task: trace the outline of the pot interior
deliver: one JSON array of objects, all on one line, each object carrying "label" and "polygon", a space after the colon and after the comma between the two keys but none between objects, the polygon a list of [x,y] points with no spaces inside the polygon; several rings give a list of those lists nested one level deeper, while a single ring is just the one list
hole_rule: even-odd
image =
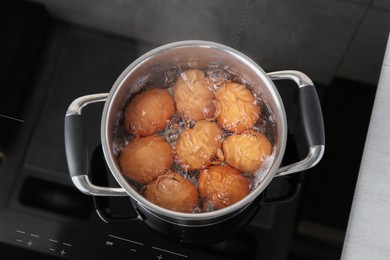
[{"label": "pot interior", "polygon": [[[201,41],[183,41],[162,46],[147,53],[132,63],[118,78],[111,90],[103,112],[101,129],[102,145],[106,160],[111,171],[117,181],[129,194],[140,205],[164,219],[174,222],[180,220],[187,222],[215,219],[218,221],[228,215],[236,214],[255,199],[266,187],[274,176],[281,162],[285,148],[287,127],[285,113],[282,101],[273,83],[262,69],[253,61],[241,53],[226,46],[214,43]],[[251,192],[240,201],[224,208],[209,212],[193,213],[183,213],[165,209],[156,205],[145,199],[139,191],[139,187],[124,177],[121,172],[117,158],[126,141],[127,136],[121,128],[124,119],[123,110],[132,97],[149,88],[156,87],[170,89],[173,83],[181,72],[188,69],[199,69],[211,76],[213,72],[217,78],[222,70],[233,81],[238,81],[246,86],[261,102],[261,117],[265,120],[259,120],[255,126],[265,133],[273,146],[272,158],[268,163],[266,171],[259,169],[255,175],[258,179],[251,188]]]}]

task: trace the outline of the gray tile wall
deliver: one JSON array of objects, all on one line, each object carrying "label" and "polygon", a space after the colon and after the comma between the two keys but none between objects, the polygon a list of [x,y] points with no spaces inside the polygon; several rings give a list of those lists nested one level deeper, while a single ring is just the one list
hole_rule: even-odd
[{"label": "gray tile wall", "polygon": [[173,41],[188,39],[199,39],[219,42],[238,49],[257,61],[267,71],[283,69],[294,69],[301,70],[320,83],[327,84],[337,76],[375,85],[377,84],[390,26],[390,1],[384,0],[271,0],[223,0],[203,1],[159,0],[150,1],[134,0],[117,0],[107,1],[99,0],[69,1],[53,0],[31,0],[45,5],[53,17],[79,25],[96,28],[103,31],[134,38],[151,43],[139,51],[146,51],[150,48]]}]

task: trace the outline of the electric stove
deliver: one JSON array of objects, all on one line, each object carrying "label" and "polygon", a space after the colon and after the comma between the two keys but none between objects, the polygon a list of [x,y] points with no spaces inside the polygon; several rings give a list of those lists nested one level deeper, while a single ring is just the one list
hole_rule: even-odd
[{"label": "electric stove", "polygon": [[[67,107],[75,98],[89,94],[109,92],[116,79],[129,64],[156,45],[61,22],[50,17],[42,7],[30,3],[18,2],[0,8],[0,24],[4,25],[0,64],[0,83],[2,93],[0,99],[0,249],[4,256],[10,255],[9,259],[20,257],[32,257],[38,259],[255,259],[304,259],[292,257],[294,252],[309,252],[307,248],[326,248],[315,252],[332,252],[331,257],[321,259],[336,259],[340,256],[343,237],[357,174],[337,176],[341,185],[329,188],[338,172],[329,170],[335,164],[345,172],[358,170],[372,103],[364,101],[369,97],[374,97],[375,91],[365,91],[366,87],[353,84],[353,90],[316,85],[322,101],[326,102],[324,108],[325,129],[327,136],[327,146],[323,162],[309,172],[302,173],[303,189],[296,198],[288,203],[262,206],[248,225],[224,240],[212,244],[190,245],[171,242],[151,232],[138,222],[110,224],[103,222],[95,211],[92,197],[83,194],[74,187],[68,173],[64,143],[64,118]],[[280,81],[275,83],[283,99],[288,119],[289,135],[284,163],[293,162],[306,155],[306,147],[300,128],[296,83]],[[100,125],[103,103],[96,103],[83,109],[83,121],[90,153],[100,145]],[[358,138],[342,138],[356,147],[347,155],[337,148],[341,137],[338,133],[341,126],[345,129],[364,129],[353,134]],[[277,196],[284,193],[287,187],[283,178],[275,178],[267,189],[267,196]],[[327,224],[341,229],[340,236],[328,243],[312,243],[318,241],[328,241],[327,233],[315,227]],[[117,198],[112,204],[115,211],[121,214],[128,214],[128,198]],[[359,101],[355,105],[342,104],[352,96]],[[343,165],[339,163],[339,157],[352,163]],[[337,214],[343,221],[332,223],[336,219],[333,214]],[[331,217],[324,217],[323,210],[327,210]],[[309,224],[318,223],[309,227],[303,220],[311,220]],[[335,113],[344,115],[341,119]],[[327,133],[334,133],[331,139]]]}]

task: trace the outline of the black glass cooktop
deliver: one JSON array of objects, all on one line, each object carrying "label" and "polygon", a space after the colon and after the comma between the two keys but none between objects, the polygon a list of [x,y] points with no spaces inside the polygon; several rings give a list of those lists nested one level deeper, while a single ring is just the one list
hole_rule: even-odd
[{"label": "black glass cooktop", "polygon": [[[327,139],[327,152],[318,167],[302,174],[303,186],[299,196],[294,200],[284,204],[263,206],[248,226],[221,242],[205,245],[183,245],[168,241],[145,229],[141,223],[106,224],[95,213],[92,198],[83,194],[74,187],[68,175],[63,138],[63,123],[66,110],[71,101],[82,95],[108,92],[119,74],[135,59],[154,46],[147,43],[111,35],[67,24],[51,19],[42,7],[31,4],[21,3],[1,9],[1,21],[6,37],[2,39],[0,69],[0,124],[1,128],[0,145],[0,250],[16,257],[33,256],[38,259],[124,259],[231,259],[313,259],[322,252],[327,252],[327,259],[339,259],[363,146],[374,94],[372,86],[337,79],[331,86],[317,86],[323,108]],[[285,103],[290,133],[289,145],[293,153],[287,152],[285,161],[304,155],[306,150],[300,131],[295,84],[281,82],[276,85]],[[103,102],[86,107],[83,117],[90,152],[100,144],[100,124]],[[274,179],[269,188],[269,194],[281,194],[285,188],[283,180]],[[345,155],[339,148],[340,141],[357,148]],[[122,205],[128,204],[127,198],[120,198],[117,207],[119,211],[127,211]],[[346,134],[355,129],[362,129],[349,138],[340,136],[340,128]],[[339,175],[340,171],[334,171],[332,165],[349,174]],[[345,102],[352,98],[358,107]],[[345,160],[355,162],[352,166],[343,164]],[[337,175],[339,185],[332,186]],[[369,102],[358,102],[372,96]]]}]

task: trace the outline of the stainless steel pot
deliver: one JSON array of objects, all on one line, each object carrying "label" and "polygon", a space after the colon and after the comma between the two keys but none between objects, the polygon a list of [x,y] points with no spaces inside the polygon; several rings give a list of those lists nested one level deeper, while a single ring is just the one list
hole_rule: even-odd
[{"label": "stainless steel pot", "polygon": [[[201,41],[183,41],[164,45],[145,54],[133,62],[117,79],[109,93],[88,95],[77,99],[70,104],[65,117],[65,137],[66,153],[70,175],[74,184],[78,189],[86,194],[96,196],[129,196],[139,213],[138,219],[151,218],[156,219],[167,225],[195,228],[211,226],[224,222],[240,214],[259,197],[274,177],[286,175],[311,168],[319,162],[323,155],[325,146],[324,129],[321,110],[317,94],[312,82],[305,74],[297,71],[283,71],[266,73],[252,60],[238,51],[223,45],[211,42]],[[269,170],[265,177],[258,187],[242,200],[225,208],[210,212],[200,213],[182,213],[169,210],[160,207],[147,200],[131,186],[121,173],[114,151],[114,130],[119,114],[127,100],[141,89],[150,76],[168,68],[174,68],[178,66],[185,68],[203,68],[207,66],[214,66],[226,68],[239,75],[253,87],[252,91],[261,94],[274,116],[276,131],[274,143],[275,151],[275,157]],[[102,187],[92,184],[88,176],[88,156],[81,122],[82,110],[85,106],[94,102],[105,102],[101,124],[101,140],[104,156],[109,169],[121,188]],[[281,79],[287,79],[296,82],[299,88],[301,116],[309,150],[306,158],[291,165],[280,167],[284,153],[287,139],[287,123],[283,103],[273,81]]]}]

